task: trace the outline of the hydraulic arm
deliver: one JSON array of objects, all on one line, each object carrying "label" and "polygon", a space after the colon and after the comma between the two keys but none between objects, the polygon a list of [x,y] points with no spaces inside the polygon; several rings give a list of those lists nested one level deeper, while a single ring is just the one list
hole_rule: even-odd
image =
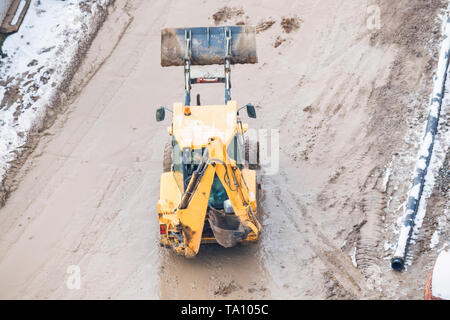
[{"label": "hydraulic arm", "polygon": [[[247,238],[257,239],[261,226],[256,217],[257,208],[255,194],[250,192],[243,175],[235,161],[229,158],[226,152],[226,146],[221,142],[219,138],[212,138],[205,150],[202,161],[192,176],[186,190],[182,196],[179,207],[175,211],[177,224],[176,229],[181,231],[180,235],[171,238],[177,242],[176,251],[183,253],[187,256],[193,256],[198,253],[206,218],[213,224],[217,219],[213,212],[209,213],[208,208],[208,203],[214,176],[217,175],[224,188],[231,203],[234,214],[237,217],[240,224],[237,228],[228,230],[218,227],[222,232],[222,236],[226,238],[235,236],[237,241]],[[214,232],[216,238],[221,237],[220,232]]]}]

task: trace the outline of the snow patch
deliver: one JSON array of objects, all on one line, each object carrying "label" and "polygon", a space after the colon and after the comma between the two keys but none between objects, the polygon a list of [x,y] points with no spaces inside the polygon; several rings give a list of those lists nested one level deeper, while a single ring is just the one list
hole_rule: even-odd
[{"label": "snow patch", "polygon": [[[105,9],[110,0],[98,0],[92,3],[81,0],[70,0],[66,1],[52,0],[33,1],[30,6],[18,32],[9,36],[4,42],[2,50],[6,57],[0,60],[0,140],[0,178],[2,182],[11,164],[17,157],[18,152],[27,142],[30,132],[41,127],[48,109],[52,107],[52,100],[55,96],[58,87],[65,78],[83,39],[91,33],[94,19],[101,9]],[[90,5],[90,9],[86,10],[86,5]]]},{"label": "snow patch", "polygon": [[439,242],[439,231],[437,230],[435,230],[432,236],[430,244],[430,248],[433,249]]},{"label": "snow patch", "polygon": [[355,246],[354,249],[353,249],[351,254],[350,255],[352,263],[354,266],[355,267],[359,266],[357,265],[356,256],[357,249]]}]

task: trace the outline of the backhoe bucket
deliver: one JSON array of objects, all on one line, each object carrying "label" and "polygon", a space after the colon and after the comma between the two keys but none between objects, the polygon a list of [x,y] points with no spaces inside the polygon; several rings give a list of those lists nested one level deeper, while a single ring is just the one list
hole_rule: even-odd
[{"label": "backhoe bucket", "polygon": [[248,234],[245,230],[239,219],[236,215],[228,215],[212,209],[208,210],[208,219],[210,226],[212,230],[217,243],[226,248],[233,247],[242,240],[246,238]]},{"label": "backhoe bucket", "polygon": [[186,56],[186,38],[190,38],[189,58],[192,65],[204,65],[223,64],[226,56],[226,35],[231,36],[231,49],[230,64],[242,64],[257,63],[255,28],[254,26],[227,26],[225,27],[208,27],[186,28],[170,28],[162,29],[161,34],[161,64],[163,67],[172,66],[183,66]]}]

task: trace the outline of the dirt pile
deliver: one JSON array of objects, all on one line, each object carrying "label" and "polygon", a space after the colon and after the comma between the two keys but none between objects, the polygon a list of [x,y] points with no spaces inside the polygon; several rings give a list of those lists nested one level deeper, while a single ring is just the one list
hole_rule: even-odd
[{"label": "dirt pile", "polygon": [[264,31],[268,29],[273,26],[276,22],[276,21],[270,18],[267,20],[263,20],[259,22],[256,26],[256,32],[259,33]]},{"label": "dirt pile", "polygon": [[282,28],[285,33],[290,33],[300,28],[301,22],[303,22],[300,18],[296,17],[284,17],[283,19],[282,17],[281,24],[280,22]]},{"label": "dirt pile", "polygon": [[242,8],[234,7],[229,7],[225,6],[212,15],[214,21],[216,25],[220,25],[219,24],[228,22],[230,19],[238,17],[243,17],[245,13],[243,9]]}]

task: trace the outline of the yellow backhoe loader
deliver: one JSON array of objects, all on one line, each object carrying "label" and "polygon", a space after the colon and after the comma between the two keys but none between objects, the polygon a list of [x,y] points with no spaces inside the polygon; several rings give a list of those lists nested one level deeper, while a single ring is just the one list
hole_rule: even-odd
[{"label": "yellow backhoe loader", "polygon": [[[163,172],[160,181],[160,194],[158,202],[158,215],[160,227],[161,245],[172,249],[176,252],[187,257],[193,257],[198,254],[201,243],[216,243],[228,248],[244,242],[255,242],[261,233],[261,226],[258,220],[258,210],[257,197],[259,186],[257,182],[257,170],[259,166],[259,145],[255,139],[249,139],[247,132],[248,124],[242,122],[238,112],[245,108],[250,118],[256,118],[255,106],[248,104],[238,109],[237,103],[230,96],[230,65],[237,63],[257,63],[255,36],[255,28],[248,26],[230,26],[228,27],[180,28],[163,29],[161,33],[161,66],[184,66],[185,80],[185,103],[174,103],[172,110],[163,106],[156,111],[156,121],[163,121],[167,110],[172,113],[172,124],[167,128],[171,139],[164,151]],[[201,105],[197,95],[197,105],[191,106],[191,85],[201,83],[225,83],[225,105]],[[219,76],[206,73],[199,77],[191,77],[191,65],[211,65],[224,64],[224,70]]]}]

